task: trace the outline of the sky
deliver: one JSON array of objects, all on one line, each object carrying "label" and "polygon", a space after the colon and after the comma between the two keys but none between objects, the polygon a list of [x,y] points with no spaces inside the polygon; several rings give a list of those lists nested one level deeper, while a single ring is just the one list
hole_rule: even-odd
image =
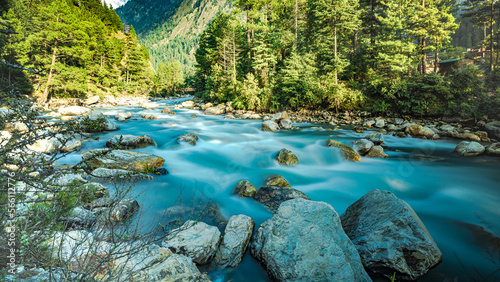
[{"label": "sky", "polygon": [[108,5],[111,4],[114,9],[115,9],[125,4],[128,0],[101,0],[104,2],[108,4]]}]

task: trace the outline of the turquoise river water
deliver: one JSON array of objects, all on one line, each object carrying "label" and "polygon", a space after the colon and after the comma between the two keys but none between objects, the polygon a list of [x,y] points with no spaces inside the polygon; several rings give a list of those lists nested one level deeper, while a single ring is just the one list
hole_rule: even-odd
[{"label": "turquoise river water", "polygon": [[[410,204],[424,223],[443,253],[443,262],[423,277],[420,281],[500,281],[500,255],[500,158],[484,156],[470,158],[455,156],[452,152],[459,140],[446,139],[433,141],[384,135],[388,159],[363,158],[362,162],[344,161],[336,150],[325,146],[326,139],[334,139],[349,145],[351,141],[364,137],[369,131],[359,134],[346,127],[337,129],[328,126],[309,124],[294,124],[300,129],[277,132],[264,132],[260,130],[261,120],[226,119],[222,116],[205,116],[201,111],[182,108],[175,111],[176,115],[160,114],[161,109],[186,99],[174,99],[159,102],[163,107],[152,110],[129,106],[95,109],[110,117],[119,112],[132,112],[132,119],[126,122],[119,122],[121,129],[117,131],[95,134],[100,140],[84,143],[82,150],[71,154],[61,160],[58,164],[72,164],[81,161],[82,152],[92,149],[105,147],[106,140],[117,134],[149,135],[157,145],[136,150],[164,157],[168,175],[157,176],[155,180],[139,182],[132,192],[139,202],[146,220],[161,222],[163,211],[179,203],[186,206],[210,199],[219,205],[221,213],[227,218],[236,214],[244,214],[253,218],[257,227],[272,216],[264,207],[250,199],[241,199],[231,194],[236,184],[240,179],[248,179],[258,188],[269,175],[282,174],[295,189],[301,190],[313,200],[328,202],[341,215],[349,205],[371,190],[380,189],[391,191],[398,197]],[[220,270],[209,266],[201,266],[201,270],[207,272],[213,281],[269,281],[265,270],[252,258],[248,250],[242,262],[237,268]],[[291,167],[280,166],[273,157],[282,148],[286,148],[298,155],[299,165]],[[196,146],[176,143],[177,136],[190,132],[196,133],[200,138]],[[151,113],[161,118],[147,121],[139,117],[145,113]]]}]

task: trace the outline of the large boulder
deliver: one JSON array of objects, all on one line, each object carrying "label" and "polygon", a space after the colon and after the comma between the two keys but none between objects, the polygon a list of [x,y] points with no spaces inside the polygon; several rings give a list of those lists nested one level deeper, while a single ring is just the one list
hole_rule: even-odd
[{"label": "large boulder", "polygon": [[266,121],[264,121],[261,126],[261,130],[264,131],[270,131],[274,132],[276,131],[280,131],[280,128],[278,124],[277,123],[270,120]]},{"label": "large boulder", "polygon": [[106,142],[106,146],[110,148],[114,148],[125,149],[125,150],[141,148],[149,146],[154,146],[155,144],[152,138],[146,135],[137,136],[133,135],[115,135]]},{"label": "large boulder", "polygon": [[456,147],[454,151],[455,154],[462,156],[468,156],[466,157],[477,156],[482,154],[485,152],[485,148],[480,143],[472,141],[471,142],[465,141],[461,141]]},{"label": "large boulder", "polygon": [[358,251],[364,266],[367,271],[375,275],[387,275],[392,276],[395,272],[397,280],[416,280],[442,261],[442,254],[422,222],[410,206],[404,201],[399,199],[393,194],[387,191],[373,190],[365,195],[355,203],[349,206],[341,218],[343,228],[356,247]]},{"label": "large boulder", "polygon": [[492,135],[500,139],[500,121],[495,121],[493,122],[487,123],[485,126],[486,130]]},{"label": "large boulder", "polygon": [[301,198],[306,200],[310,200],[310,198],[300,191],[295,189],[277,186],[263,186],[265,187],[260,187],[254,197],[255,201],[259,202],[268,208],[272,213],[276,212],[281,204],[286,201],[293,199]]},{"label": "large boulder", "polygon": [[84,104],[88,106],[91,105],[99,103],[100,99],[100,97],[96,95],[94,96],[92,96],[88,98],[84,101]]},{"label": "large boulder", "polygon": [[216,263],[225,267],[236,267],[241,261],[246,250],[252,234],[255,224],[252,218],[241,214],[239,215],[235,215],[230,218],[225,230],[223,239],[216,253],[215,258]]},{"label": "large boulder", "polygon": [[364,138],[374,143],[375,145],[379,145],[383,143],[384,142],[384,138],[382,133],[378,132],[372,132]]},{"label": "large boulder", "polygon": [[374,126],[378,128],[383,128],[385,125],[385,120],[383,119],[378,119],[375,121],[375,125]]},{"label": "large boulder", "polygon": [[290,121],[292,120],[287,119],[283,119],[281,120],[280,120],[279,124],[280,128],[285,129],[291,129],[293,126],[292,122]]},{"label": "large boulder", "polygon": [[204,281],[210,281],[206,274],[201,273],[191,259],[185,256],[172,253],[169,249],[154,244],[146,245],[144,242],[140,241],[129,244],[123,244],[114,252],[118,254],[131,254],[127,256],[117,255],[115,260],[111,263],[111,269],[116,274],[114,277],[108,276],[100,281],[113,281],[155,281],[168,282],[191,281],[201,282]]},{"label": "large boulder", "polygon": [[326,145],[329,147],[333,147],[339,149],[342,157],[347,160],[354,161],[361,161],[361,157],[350,147],[340,142],[330,139],[328,139]]},{"label": "large boulder", "polygon": [[169,232],[162,244],[162,246],[168,248],[177,254],[182,254],[190,258],[195,262],[199,264],[204,264],[210,261],[217,251],[220,241],[220,236],[221,234],[217,227],[210,226],[202,222],[198,222],[191,220],[189,220],[180,227]]},{"label": "large boulder", "polygon": [[69,153],[80,149],[83,145],[81,140],[73,139],[71,139],[64,143],[61,149],[61,152],[65,153]]},{"label": "large boulder", "polygon": [[152,102],[145,102],[147,103],[142,103],[141,106],[142,108],[149,109],[154,109],[159,107],[160,106],[156,103]]},{"label": "large boulder", "polygon": [[97,281],[198,281],[210,281],[205,274],[201,274],[191,259],[184,256],[175,254],[166,248],[153,244],[148,244],[142,241],[136,241],[132,243],[123,242],[111,243],[97,240],[92,233],[82,230],[76,231],[58,232],[46,242],[55,258],[68,262],[72,272],[89,271],[82,266],[97,264],[102,262],[103,266],[93,272],[92,277]]},{"label": "large boulder", "polygon": [[432,130],[430,128],[419,125],[411,124],[413,125],[408,125],[405,130],[405,133],[410,135],[415,138],[421,138],[432,139],[436,139],[437,134]]},{"label": "large boulder", "polygon": [[275,175],[267,178],[264,186],[277,186],[287,188],[291,188],[291,186],[289,183],[283,176],[279,175]]},{"label": "large boulder", "polygon": [[460,133],[454,134],[454,136],[453,137],[457,139],[461,139],[470,141],[481,142],[481,138],[475,134],[468,132],[464,133]]},{"label": "large boulder", "polygon": [[85,107],[77,106],[72,106],[68,107],[59,108],[58,113],[64,116],[78,116],[90,113],[91,111],[91,109]]},{"label": "large boulder", "polygon": [[180,143],[184,142],[189,144],[192,145],[196,145],[196,143],[199,139],[199,138],[196,134],[192,133],[181,134],[177,139],[177,142]]},{"label": "large boulder", "polygon": [[39,139],[31,145],[27,145],[27,148],[34,151],[41,153],[48,154],[50,155],[56,153],[56,151],[60,149],[61,143],[55,138],[48,138],[44,139]]},{"label": "large boulder", "polygon": [[360,139],[352,142],[352,146],[355,151],[360,155],[363,156],[368,153],[373,146],[374,146],[374,143],[373,142],[366,139]]},{"label": "large boulder", "polygon": [[115,119],[118,121],[125,121],[127,119],[131,118],[131,113],[127,112],[120,112],[122,113],[118,113],[115,115]]},{"label": "large boulder", "polygon": [[182,102],[180,106],[183,107],[190,108],[195,106],[195,105],[194,101],[190,100]]},{"label": "large boulder", "polygon": [[0,131],[0,146],[3,146],[9,142],[12,136],[13,135],[9,132],[7,131]]},{"label": "large boulder", "polygon": [[139,205],[137,201],[134,199],[124,199],[115,204],[109,211],[109,219],[113,222],[121,222],[129,218],[139,209]]},{"label": "large boulder", "polygon": [[500,142],[498,143],[494,143],[490,145],[486,148],[486,152],[488,155],[500,157]]},{"label": "large boulder", "polygon": [[298,159],[296,155],[291,151],[288,150],[284,148],[280,150],[277,155],[276,158],[279,164],[288,166],[292,166],[298,164]]},{"label": "large boulder", "polygon": [[220,104],[217,106],[211,107],[206,109],[204,113],[206,114],[204,115],[220,115],[224,113],[225,113],[225,106],[224,104]]},{"label": "large boulder", "polygon": [[376,158],[388,158],[388,156],[384,151],[382,146],[378,145],[377,146],[373,146],[370,150],[365,156],[367,157]]},{"label": "large boulder", "polygon": [[85,132],[94,132],[111,131],[115,131],[121,128],[114,122],[108,119],[100,112],[93,111],[89,113],[82,116],[79,120],[79,122],[82,126]]},{"label": "large boulder", "polygon": [[239,196],[240,197],[253,197],[257,191],[257,190],[251,182],[247,180],[241,180],[236,186],[234,190],[233,189],[233,194],[235,194]]},{"label": "large boulder", "polygon": [[271,119],[271,121],[276,122],[274,123],[279,123],[281,120],[288,119],[290,118],[288,114],[288,112],[287,114],[285,110],[284,112],[281,112],[274,115]]},{"label": "large boulder", "polygon": [[302,199],[295,199],[283,203],[273,217],[262,224],[251,239],[250,249],[252,256],[263,264],[271,278],[277,281],[371,281],[364,269],[356,249],[343,230],[338,214],[329,204],[322,202],[309,201]]},{"label": "large boulder", "polygon": [[95,169],[89,174],[88,179],[92,181],[107,183],[122,182],[131,182],[145,180],[152,180],[153,176],[143,173],[129,170],[119,169],[110,169],[101,167]]},{"label": "large boulder", "polygon": [[80,229],[87,228],[91,226],[95,223],[97,218],[93,213],[86,209],[80,207],[76,207],[69,211],[68,215],[62,217],[57,220],[63,223],[66,228]]},{"label": "large boulder", "polygon": [[83,154],[82,158],[86,165],[92,169],[100,168],[121,169],[145,173],[153,173],[156,168],[162,167],[165,160],[162,158],[152,154],[122,150],[99,149],[95,149]]}]

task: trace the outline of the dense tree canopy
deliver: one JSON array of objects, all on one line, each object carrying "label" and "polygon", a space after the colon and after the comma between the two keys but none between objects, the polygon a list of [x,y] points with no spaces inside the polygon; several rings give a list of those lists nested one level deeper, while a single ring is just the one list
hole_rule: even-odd
[{"label": "dense tree canopy", "polygon": [[[480,103],[496,103],[492,95],[487,95],[485,88],[474,94],[454,93],[461,97],[457,101],[453,93],[465,88],[452,84],[458,81],[438,74],[441,55],[449,59],[449,54],[455,54],[451,45],[451,36],[459,25],[454,15],[459,7],[454,0],[405,0],[397,1],[375,0],[336,0],[332,1],[314,0],[277,1],[273,0],[244,0],[236,2],[232,14],[220,14],[202,34],[196,54],[196,86],[202,97],[220,102],[233,101],[236,107],[261,110],[294,109],[323,107],[337,110],[363,107],[382,112],[390,110],[408,114],[441,114],[461,112],[465,113],[467,109],[479,108]],[[482,76],[482,71],[471,66],[463,70]],[[467,115],[479,114],[479,111],[471,110]],[[471,11],[475,16],[480,17],[476,11]],[[460,82],[472,83],[474,79]],[[497,91],[492,87],[487,91]]]},{"label": "dense tree canopy", "polygon": [[[22,0],[8,0],[3,12],[0,24],[4,30],[12,30],[14,34],[3,34],[0,39],[2,69],[1,86],[6,87],[15,85],[16,89],[20,89],[17,80],[24,79],[24,90],[29,91],[29,86],[33,84],[33,92],[43,100],[52,97],[84,97],[90,95],[104,95],[108,93],[137,93],[149,91],[153,85],[153,73],[149,63],[149,55],[146,49],[138,44],[135,33],[122,34],[123,25],[113,9],[99,0],[65,0],[61,1],[49,0],[26,1]],[[31,68],[41,71],[37,74],[12,75],[13,69],[4,64],[14,64],[27,68]]]}]

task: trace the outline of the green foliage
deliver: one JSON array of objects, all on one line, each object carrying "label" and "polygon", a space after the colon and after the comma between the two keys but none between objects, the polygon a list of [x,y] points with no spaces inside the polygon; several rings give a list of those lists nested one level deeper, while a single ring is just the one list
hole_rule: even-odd
[{"label": "green foliage", "polygon": [[[107,95],[117,91],[132,93],[149,91],[152,86],[152,71],[149,65],[149,54],[143,46],[138,45],[136,36],[132,33],[128,35],[122,35],[123,25],[113,9],[97,0],[77,1],[68,0],[60,1],[50,0],[46,1],[19,1],[0,17],[0,30],[11,30],[16,32],[13,36],[0,33],[0,61],[42,71],[28,76],[26,71],[13,68],[6,68],[0,63],[1,78],[0,85],[14,85],[25,93],[33,92],[43,100],[52,97],[76,97],[83,98],[88,95]],[[35,89],[31,88],[35,84]]]},{"label": "green foliage", "polygon": [[168,95],[172,95],[178,90],[184,87],[184,77],[181,64],[177,61],[173,61],[175,62],[160,63],[155,78],[155,82],[156,94],[163,96]]}]

